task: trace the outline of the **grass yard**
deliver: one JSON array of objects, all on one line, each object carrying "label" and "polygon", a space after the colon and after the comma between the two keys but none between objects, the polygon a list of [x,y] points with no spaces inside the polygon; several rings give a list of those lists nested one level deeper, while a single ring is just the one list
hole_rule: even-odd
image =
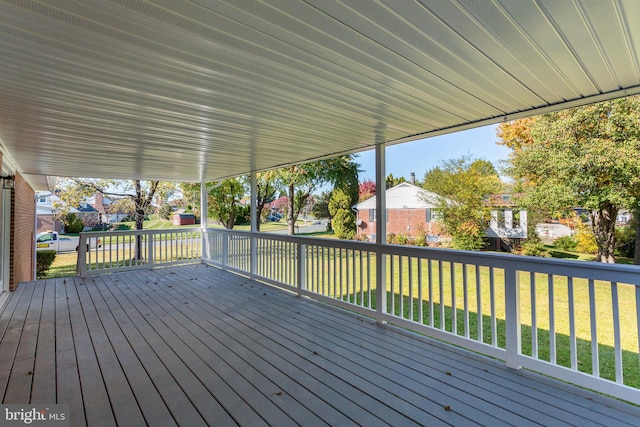
[{"label": "grass yard", "polygon": [[76,276],[77,252],[68,252],[66,253],[58,253],[53,261],[52,265],[47,273],[47,278],[54,278]]}]

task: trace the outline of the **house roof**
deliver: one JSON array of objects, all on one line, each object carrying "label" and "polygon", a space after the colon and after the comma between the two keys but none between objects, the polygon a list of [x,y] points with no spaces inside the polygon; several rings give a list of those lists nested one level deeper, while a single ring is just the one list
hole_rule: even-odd
[{"label": "house roof", "polygon": [[[437,203],[437,194],[430,192],[419,187],[406,182],[404,182],[386,190],[386,205],[387,209],[416,209],[435,208]],[[376,208],[376,196],[354,205],[354,209],[363,210],[372,209]]]},{"label": "house roof", "polygon": [[363,151],[381,143],[398,143],[640,92],[640,2],[635,0],[575,1],[537,0],[502,1],[488,0],[338,2],[293,0],[281,2],[165,1],[84,2],[40,0],[0,1],[0,146],[4,162],[28,177],[70,176],[208,181],[349,152]]}]

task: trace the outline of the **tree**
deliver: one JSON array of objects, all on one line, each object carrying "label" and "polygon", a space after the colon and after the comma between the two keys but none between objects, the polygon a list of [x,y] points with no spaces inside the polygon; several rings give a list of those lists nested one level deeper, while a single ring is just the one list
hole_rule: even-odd
[{"label": "tree", "polygon": [[624,208],[636,211],[640,200],[640,97],[630,97],[585,106],[539,116],[530,124],[531,139],[520,144],[504,141],[505,145],[513,144],[514,150],[510,157],[510,174],[526,182],[524,204],[528,206],[543,206],[551,213],[563,213],[576,206],[583,207],[590,212],[591,225],[598,249],[597,260],[606,263],[614,263],[616,214]]},{"label": "tree", "polygon": [[372,197],[376,195],[376,183],[371,180],[365,180],[359,184],[359,188],[358,201],[363,201]]},{"label": "tree", "polygon": [[355,215],[351,208],[352,204],[352,200],[349,194],[342,188],[338,188],[333,191],[329,203],[329,210],[331,214],[335,236],[341,239],[352,239],[356,234],[356,220]]},{"label": "tree", "polygon": [[397,178],[392,175],[394,174],[389,174],[386,178],[386,188],[388,189],[401,183],[406,182],[406,179],[403,177],[399,177]]},{"label": "tree", "polygon": [[276,194],[280,191],[281,187],[280,183],[277,179],[276,171],[269,171],[256,174],[256,203],[257,217],[256,230],[260,231],[261,218],[264,214],[264,208],[275,199]]},{"label": "tree", "polygon": [[357,199],[357,182],[358,164],[354,162],[354,155],[347,155],[334,158],[321,160],[315,162],[282,168],[277,170],[278,179],[286,190],[289,202],[287,212],[288,234],[295,234],[295,224],[301,212],[307,205],[307,201],[316,190],[322,186],[328,184],[340,187],[346,188],[351,197]]},{"label": "tree", "polygon": [[500,191],[502,185],[499,176],[491,162],[485,160],[475,159],[469,156],[464,156],[460,158],[447,160],[425,173],[423,187],[428,190],[438,195],[437,208],[445,232],[451,235],[453,247],[457,249],[477,250],[482,249],[484,232],[488,225],[490,215],[490,211],[484,202],[489,195]]},{"label": "tree", "polygon": [[[66,178],[60,181],[59,203],[55,207],[59,208],[60,215],[66,215],[71,207],[78,206],[87,198],[98,192],[106,196],[123,199],[125,209],[134,217],[136,230],[142,230],[144,218],[147,214],[156,195],[166,198],[175,188],[175,184],[166,182],[154,181],[130,180],[96,179]],[[136,259],[142,259],[142,243],[141,236],[136,236]]]},{"label": "tree", "polygon": [[315,218],[331,218],[331,214],[329,210],[329,203],[331,196],[332,192],[325,191],[318,196],[314,196],[315,200],[313,207],[312,212]]},{"label": "tree", "polygon": [[332,231],[332,218],[331,214],[329,210],[329,204],[332,194],[329,190],[324,192],[322,192],[320,196],[314,196],[315,201],[312,212],[315,218],[328,218],[327,227],[327,231]]},{"label": "tree", "polygon": [[136,230],[143,230],[143,220],[152,208],[152,203],[156,195],[166,198],[175,190],[175,183],[155,181],[129,180],[97,179],[65,178],[60,181],[59,203],[55,205],[59,210],[59,215],[66,216],[71,207],[79,206],[83,201],[92,196],[97,192],[101,193],[105,196],[124,200],[123,206],[126,212],[134,217]]},{"label": "tree", "polygon": [[236,217],[239,212],[241,199],[246,193],[246,189],[240,180],[235,178],[231,178],[222,181],[208,190],[209,198],[208,197],[209,216],[217,221],[227,229],[233,229],[236,222]]},{"label": "tree", "polygon": [[[213,219],[228,229],[232,229],[236,222],[236,217],[241,210],[240,201],[246,193],[246,189],[241,178],[232,178],[217,182],[206,183],[208,208],[207,217]],[[201,211],[200,200],[200,183],[181,183],[180,187],[189,204],[193,207],[194,213],[204,215]]]}]

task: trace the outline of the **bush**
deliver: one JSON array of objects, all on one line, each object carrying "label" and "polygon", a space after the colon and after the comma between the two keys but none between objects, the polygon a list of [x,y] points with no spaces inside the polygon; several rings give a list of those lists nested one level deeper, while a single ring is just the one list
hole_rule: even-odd
[{"label": "bush", "polygon": [[82,220],[76,215],[72,213],[67,215],[65,223],[66,223],[65,229],[67,233],[80,233],[84,228],[84,224]]},{"label": "bush", "polygon": [[158,212],[159,217],[165,220],[171,220],[174,212],[174,210],[173,206],[169,205],[168,203],[164,203],[161,207]]},{"label": "bush", "polygon": [[428,240],[426,235],[424,234],[420,234],[414,238],[413,243],[414,246],[420,246],[424,247],[428,245]]},{"label": "bush", "polygon": [[236,215],[234,219],[234,225],[242,225],[250,223],[250,206],[246,205],[248,206],[237,206],[236,209]]},{"label": "bush", "polygon": [[334,232],[336,237],[340,239],[352,239],[356,235],[356,231],[355,216],[352,211],[341,209],[337,210],[337,211],[332,219],[334,222]]},{"label": "bush", "polygon": [[581,223],[576,226],[576,233],[575,238],[577,242],[576,251],[584,253],[593,254],[597,254],[598,248],[595,236],[590,228],[587,224]]},{"label": "bush", "polygon": [[575,250],[578,244],[577,240],[572,236],[564,236],[555,240],[554,245],[559,248],[563,250],[571,251]]},{"label": "bush", "polygon": [[616,229],[616,242],[615,255],[623,257],[633,258],[635,253],[635,245],[636,229],[635,222],[633,221],[627,225],[623,227]]},{"label": "bush", "polygon": [[542,242],[538,241],[527,241],[521,245],[517,252],[521,255],[543,257],[551,257],[549,251]]},{"label": "bush", "polygon": [[396,244],[401,245],[406,245],[409,243],[409,239],[408,236],[400,233],[401,234],[396,235],[395,242]]},{"label": "bush", "polygon": [[56,251],[52,250],[37,251],[36,276],[37,279],[41,279],[46,277],[48,271],[56,257]]}]

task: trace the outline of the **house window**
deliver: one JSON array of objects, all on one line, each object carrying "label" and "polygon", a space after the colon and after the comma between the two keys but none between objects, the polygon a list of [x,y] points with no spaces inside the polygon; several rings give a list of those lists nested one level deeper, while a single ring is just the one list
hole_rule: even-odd
[{"label": "house window", "polygon": [[40,198],[39,201],[39,203],[46,203],[46,198]]},{"label": "house window", "polygon": [[504,210],[498,210],[497,213],[497,226],[499,229],[503,229],[506,228],[505,219],[505,215]]},{"label": "house window", "polygon": [[376,219],[376,210],[374,209],[369,209],[369,222],[374,222]]},{"label": "house window", "polygon": [[431,208],[427,208],[425,218],[427,223],[431,222],[436,221],[438,220],[440,216],[437,210]]}]

